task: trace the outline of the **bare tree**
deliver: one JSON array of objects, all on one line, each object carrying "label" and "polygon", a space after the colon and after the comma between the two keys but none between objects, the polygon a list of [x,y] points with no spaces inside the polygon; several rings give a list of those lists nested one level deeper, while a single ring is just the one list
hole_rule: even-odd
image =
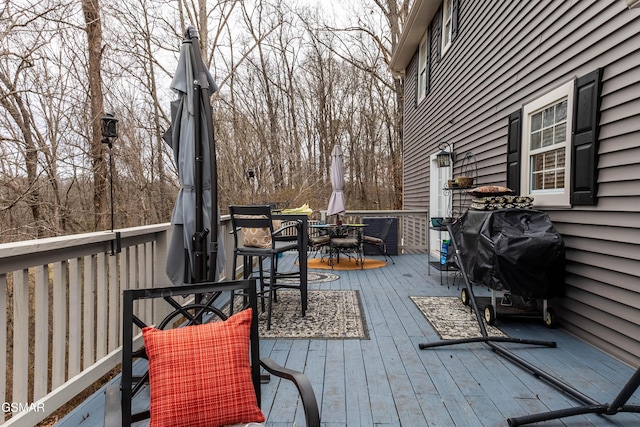
[{"label": "bare tree", "polygon": [[[393,207],[398,209],[402,207],[402,134],[403,124],[402,101],[404,97],[404,79],[393,79],[388,67],[392,54],[397,45],[404,22],[408,16],[411,0],[371,0],[363,4],[359,3],[351,16],[355,22],[351,25],[344,27],[325,25],[325,31],[335,34],[343,34],[340,38],[342,46],[332,48],[342,59],[376,79],[370,83],[386,88],[382,91],[372,91],[371,96],[389,96],[392,92],[394,96],[393,102],[385,101],[385,108],[376,109],[386,121],[387,134],[379,143],[385,143],[391,166],[388,170],[393,178],[392,183],[395,196]],[[393,111],[387,115],[386,111]],[[382,15],[383,19],[378,19]]]},{"label": "bare tree", "polygon": [[90,95],[90,116],[92,156],[92,167],[94,183],[94,194],[95,225],[96,229],[107,229],[107,163],[105,159],[105,147],[102,143],[101,128],[101,118],[104,113],[104,105],[101,70],[102,64],[102,22],[100,16],[99,0],[81,0],[85,24],[85,30],[87,37],[88,59],[88,78]]},{"label": "bare tree", "polygon": [[[20,222],[8,234],[8,240],[21,235],[40,237],[66,232],[68,215],[64,205],[64,184],[58,172],[61,163],[68,160],[64,143],[66,104],[62,95],[66,91],[68,82],[61,67],[60,51],[52,48],[51,40],[56,40],[62,31],[61,19],[69,10],[69,4],[57,2],[39,2],[32,4],[19,3],[7,3],[0,11],[0,31],[2,42],[0,50],[0,112],[0,139],[7,155],[2,157],[2,212],[13,210],[18,215],[8,215],[7,218],[19,218]],[[27,207],[27,211],[22,210],[23,205]]]},{"label": "bare tree", "polygon": [[[401,207],[402,80],[393,80],[387,66],[408,10],[407,0],[372,0],[351,3],[353,14],[347,24],[327,21],[327,14],[303,4],[280,0],[227,0],[186,2],[182,0],[122,0],[117,6],[90,0],[15,0],[0,8],[0,229],[5,240],[108,228],[108,158],[101,140],[100,120],[106,105],[119,119],[119,136],[113,148],[116,226],[121,227],[168,221],[179,184],[171,153],[160,137],[169,125],[170,84],[186,25],[198,27],[202,53],[220,89],[213,99],[218,162],[220,204],[223,211],[230,203],[277,202],[291,206],[309,203],[315,211],[325,208],[331,191],[329,180],[330,152],[337,143],[345,153],[347,199],[349,209]],[[246,170],[253,169],[258,177],[249,180]]]}]

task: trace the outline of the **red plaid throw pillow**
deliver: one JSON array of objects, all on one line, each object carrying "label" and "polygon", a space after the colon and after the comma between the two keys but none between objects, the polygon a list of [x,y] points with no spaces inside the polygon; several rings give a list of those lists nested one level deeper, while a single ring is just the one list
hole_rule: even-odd
[{"label": "red plaid throw pillow", "polygon": [[173,426],[208,427],[239,423],[262,422],[266,419],[258,407],[251,376],[249,353],[252,312],[248,309],[231,316],[227,321],[167,330],[160,330],[150,327],[143,328],[143,336],[149,361],[150,399],[150,427]]}]

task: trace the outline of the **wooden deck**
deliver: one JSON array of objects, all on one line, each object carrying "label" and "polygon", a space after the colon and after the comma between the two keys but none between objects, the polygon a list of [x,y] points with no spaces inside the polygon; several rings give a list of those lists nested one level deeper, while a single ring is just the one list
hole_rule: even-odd
[{"label": "wooden deck", "polygon": [[[439,273],[432,268],[431,275],[427,274],[426,254],[394,256],[396,262],[379,269],[335,272],[341,277],[336,281],[310,285],[311,289],[356,289],[360,291],[369,334],[368,340],[261,340],[261,352],[287,367],[305,372],[312,383],[317,396],[323,426],[507,426],[506,418],[576,406],[581,404],[492,351],[484,342],[420,350],[417,344],[439,340],[438,335],[408,296],[458,296],[458,286],[441,286]],[[510,319],[498,319],[497,325],[512,337],[557,341],[557,349],[511,344],[504,345],[540,369],[569,384],[598,402],[611,402],[634,370],[560,329],[547,329],[541,321],[521,321]],[[274,380],[264,386],[262,407],[270,426],[304,425],[304,418],[298,406],[296,390],[289,382]],[[104,396],[97,393],[56,425],[65,427],[86,426],[102,426]],[[611,417],[595,415],[578,416],[547,422],[547,426],[623,426],[640,425],[640,415],[622,413]],[[640,392],[636,392],[629,403],[640,403]]]}]

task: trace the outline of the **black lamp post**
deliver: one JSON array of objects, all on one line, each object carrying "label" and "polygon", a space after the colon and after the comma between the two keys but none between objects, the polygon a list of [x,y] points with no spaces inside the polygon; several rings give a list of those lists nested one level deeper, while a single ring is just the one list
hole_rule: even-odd
[{"label": "black lamp post", "polygon": [[109,149],[109,158],[110,180],[110,193],[111,215],[111,231],[114,231],[114,209],[113,186],[113,171],[112,150],[113,140],[118,137],[117,128],[118,119],[115,118],[112,113],[107,112],[101,119],[102,137],[101,142],[108,145]]},{"label": "black lamp post", "polygon": [[441,150],[436,156],[437,166],[440,167],[447,167],[451,166],[454,161],[455,163],[455,155],[452,148],[450,144],[446,142],[440,143],[438,148]]}]

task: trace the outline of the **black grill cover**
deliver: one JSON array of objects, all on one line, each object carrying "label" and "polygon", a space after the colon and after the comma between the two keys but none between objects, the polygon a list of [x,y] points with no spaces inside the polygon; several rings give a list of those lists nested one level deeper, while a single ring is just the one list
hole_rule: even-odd
[{"label": "black grill cover", "polygon": [[563,239],[556,230],[545,212],[527,209],[504,209],[495,211],[482,211],[468,210],[451,228],[456,243],[460,252],[460,258],[470,282],[486,284],[491,289],[509,291],[513,294],[528,298],[549,298],[562,296],[564,291],[565,249]]}]

